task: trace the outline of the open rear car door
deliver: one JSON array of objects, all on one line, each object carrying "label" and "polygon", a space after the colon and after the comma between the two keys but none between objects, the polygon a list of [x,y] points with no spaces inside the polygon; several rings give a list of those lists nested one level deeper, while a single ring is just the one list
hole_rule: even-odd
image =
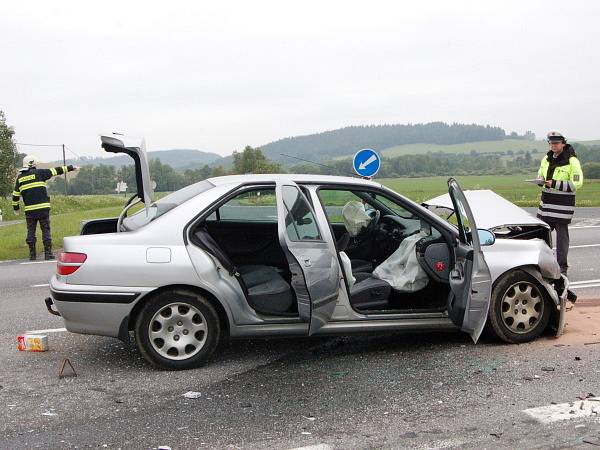
[{"label": "open rear car door", "polygon": [[448,310],[451,320],[464,331],[470,334],[475,344],[479,338],[486,322],[488,313],[491,294],[491,274],[481,250],[477,228],[472,212],[462,190],[456,181],[451,177],[448,181],[449,194],[452,201],[459,233],[459,239],[454,250],[455,254],[455,265],[450,274],[450,280],[451,294],[448,300]]},{"label": "open rear car door", "polygon": [[333,243],[326,241],[319,229],[314,212],[309,202],[296,184],[290,181],[276,183],[276,191],[278,218],[278,233],[281,246],[287,258],[292,276],[291,284],[296,294],[299,315],[301,319],[310,322],[309,329],[309,335],[313,334],[327,322],[332,316],[339,293],[340,268]]}]

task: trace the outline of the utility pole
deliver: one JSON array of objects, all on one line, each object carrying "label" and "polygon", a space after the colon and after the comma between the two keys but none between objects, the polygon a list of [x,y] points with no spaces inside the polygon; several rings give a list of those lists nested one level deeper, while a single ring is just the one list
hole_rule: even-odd
[{"label": "utility pole", "polygon": [[[65,170],[64,174],[65,184],[65,195],[68,195],[68,186],[67,173]],[[63,163],[63,166],[66,166],[66,159],[65,150],[65,146],[66,145],[62,144]]]}]

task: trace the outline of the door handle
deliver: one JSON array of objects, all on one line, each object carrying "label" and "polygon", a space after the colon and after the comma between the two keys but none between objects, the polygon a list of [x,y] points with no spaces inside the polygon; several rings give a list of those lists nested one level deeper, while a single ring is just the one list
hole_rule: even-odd
[{"label": "door handle", "polygon": [[450,274],[451,278],[455,280],[459,280],[462,279],[462,275],[461,272],[455,269],[456,270],[452,270]]},{"label": "door handle", "polygon": [[310,259],[309,258],[305,258],[304,260],[303,258],[304,264],[307,267],[311,267],[312,265],[312,263]]}]

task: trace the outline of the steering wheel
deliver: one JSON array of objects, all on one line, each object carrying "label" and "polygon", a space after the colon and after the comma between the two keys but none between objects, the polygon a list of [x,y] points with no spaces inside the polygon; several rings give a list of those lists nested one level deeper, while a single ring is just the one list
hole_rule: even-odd
[{"label": "steering wheel", "polygon": [[372,218],[370,222],[367,226],[365,230],[365,234],[370,234],[374,233],[377,229],[380,221],[381,216],[381,212],[379,210],[375,209],[370,211],[369,211],[368,215]]}]

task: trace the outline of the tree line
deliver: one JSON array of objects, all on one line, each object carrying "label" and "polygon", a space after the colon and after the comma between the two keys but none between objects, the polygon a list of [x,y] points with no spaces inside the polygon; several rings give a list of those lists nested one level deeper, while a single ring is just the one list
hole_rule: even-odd
[{"label": "tree line", "polygon": [[[386,178],[440,176],[488,175],[535,174],[545,153],[541,152],[522,151],[514,152],[509,150],[505,152],[487,153],[473,152],[466,154],[431,153],[416,155],[404,155],[391,158],[383,158],[381,168],[377,176]],[[226,169],[221,166],[211,168],[207,165],[197,169],[180,172],[157,160],[150,160],[150,176],[157,183],[156,192],[170,192],[210,177],[227,175],[255,173],[304,173],[330,175],[353,175],[351,159],[332,160],[319,164],[299,164],[283,169],[279,163],[268,160],[260,149],[247,146],[243,151],[234,153],[232,169]],[[135,191],[135,180],[134,165],[124,166],[118,169],[113,166],[100,165],[82,167],[77,177],[69,182],[69,193],[74,195],[87,194],[104,194],[114,192],[117,181],[127,182],[129,192]],[[582,163],[585,177],[600,179],[600,146],[587,146],[580,144],[573,144]],[[64,179],[58,177],[50,185],[51,192],[64,193]]]},{"label": "tree line", "polygon": [[[150,159],[149,166],[151,178],[156,182],[155,192],[170,192],[210,177],[238,174],[253,173],[279,173],[284,171],[278,163],[267,160],[261,150],[247,146],[242,152],[233,152],[233,163],[231,169],[226,169],[221,166],[213,167],[206,165],[200,168],[178,171],[156,159]],[[68,193],[72,195],[106,194],[115,192],[117,182],[125,182],[128,188],[126,192],[134,192],[136,185],[134,165],[126,165],[119,168],[109,165],[86,165],[81,168],[77,176],[69,182],[66,188],[64,178],[55,178],[49,185],[50,193]]]}]

